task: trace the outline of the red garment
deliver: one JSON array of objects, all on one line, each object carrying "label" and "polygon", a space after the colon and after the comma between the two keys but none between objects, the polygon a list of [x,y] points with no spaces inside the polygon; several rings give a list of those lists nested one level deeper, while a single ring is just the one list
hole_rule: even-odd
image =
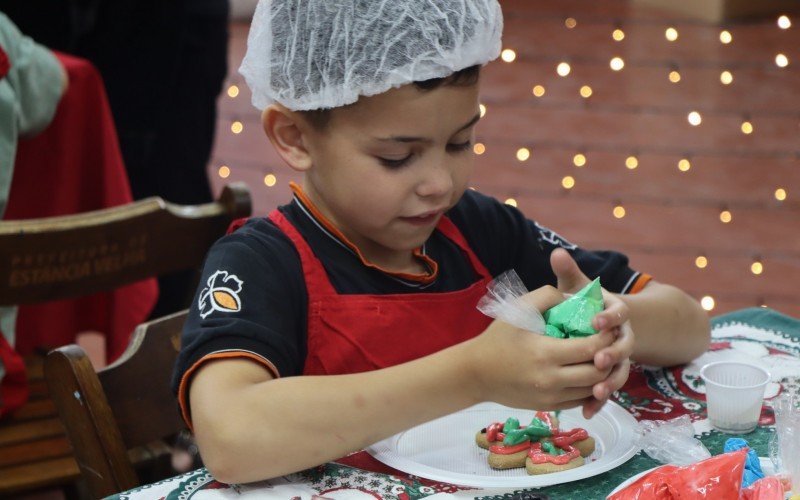
[{"label": "red garment", "polygon": [[[63,54],[55,54],[68,73],[69,87],[59,104],[53,121],[45,131],[33,138],[19,142],[14,172],[5,216],[7,220],[47,217],[79,213],[125,204],[133,201],[102,79],[96,69],[86,60]],[[37,348],[51,348],[74,342],[77,333],[92,330],[106,334],[108,362],[123,353],[134,327],[148,318],[157,297],[157,281],[149,279],[108,292],[72,299],[19,307],[15,349],[22,354],[29,354]]]},{"label": "red garment", "polygon": [[10,69],[10,61],[5,51],[0,46],[0,80],[2,80],[8,73]]},{"label": "red garment", "polygon": [[333,287],[322,264],[296,229],[279,211],[275,210],[268,216],[292,241],[300,256],[309,297],[307,354],[304,375],[356,373],[388,367],[422,357],[477,336],[490,324],[491,319],[477,310],[476,305],[486,291],[486,286],[493,278],[472,251],[460,231],[444,216],[436,228],[464,251],[480,279],[469,287],[457,292],[396,294],[386,295],[338,294]]}]

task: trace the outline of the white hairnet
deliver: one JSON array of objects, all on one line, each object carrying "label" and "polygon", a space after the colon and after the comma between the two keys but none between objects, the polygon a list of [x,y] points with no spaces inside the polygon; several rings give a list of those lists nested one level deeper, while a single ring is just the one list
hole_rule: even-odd
[{"label": "white hairnet", "polygon": [[375,95],[408,83],[443,77],[470,66],[484,64],[497,57],[501,48],[502,14],[497,0],[259,0],[250,30],[246,55],[239,70],[251,88],[253,105],[261,110],[276,101],[293,110],[307,110],[338,107],[355,102],[361,96]]}]

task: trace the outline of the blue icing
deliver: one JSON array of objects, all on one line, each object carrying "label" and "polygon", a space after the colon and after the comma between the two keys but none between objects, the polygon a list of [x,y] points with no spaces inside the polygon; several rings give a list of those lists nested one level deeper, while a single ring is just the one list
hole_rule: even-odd
[{"label": "blue icing", "polygon": [[[766,476],[761,468],[760,462],[756,453],[751,447],[747,454],[745,462],[745,468],[742,480],[742,488],[746,488],[756,481]],[[748,442],[741,438],[728,438],[725,443],[723,451],[726,453],[739,450],[743,448],[749,448]]]}]

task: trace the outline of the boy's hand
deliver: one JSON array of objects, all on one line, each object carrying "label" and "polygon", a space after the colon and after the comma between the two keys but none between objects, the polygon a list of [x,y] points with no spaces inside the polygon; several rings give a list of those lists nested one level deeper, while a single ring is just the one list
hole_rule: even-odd
[{"label": "boy's hand", "polygon": [[[501,321],[494,321],[483,334],[466,343],[471,354],[467,359],[474,386],[468,387],[477,391],[476,397],[480,401],[495,401],[508,406],[541,410],[564,409],[579,406],[592,398],[594,386],[608,380],[613,367],[598,368],[593,361],[598,352],[611,347],[616,339],[616,334],[609,330],[584,338],[556,339],[514,327]],[[545,286],[526,295],[524,299],[543,311],[563,301],[564,295],[551,286]]]},{"label": "boy's hand", "polygon": [[[593,327],[601,332],[610,332],[617,338],[613,344],[598,351],[594,357],[594,364],[599,370],[611,369],[609,377],[593,387],[593,397],[583,403],[583,412],[585,417],[590,418],[599,411],[610,395],[624,384],[629,375],[630,359],[634,345],[634,335],[628,320],[629,312],[627,305],[619,298],[603,289],[603,296],[605,309],[593,318]],[[551,254],[551,266],[558,279],[558,290],[564,293],[576,293],[591,280],[580,269],[567,251],[563,249],[556,249]]]}]

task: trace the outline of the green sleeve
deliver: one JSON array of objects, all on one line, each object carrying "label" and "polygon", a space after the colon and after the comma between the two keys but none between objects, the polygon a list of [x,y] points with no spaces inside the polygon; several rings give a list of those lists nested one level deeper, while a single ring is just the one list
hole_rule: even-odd
[{"label": "green sleeve", "polygon": [[20,136],[34,135],[44,129],[51,121],[54,115],[64,87],[63,67],[49,49],[36,43],[30,38],[22,34],[13,23],[4,14],[0,13],[0,44],[9,57],[11,67],[3,82],[8,84],[13,92],[15,100],[14,108]]}]

